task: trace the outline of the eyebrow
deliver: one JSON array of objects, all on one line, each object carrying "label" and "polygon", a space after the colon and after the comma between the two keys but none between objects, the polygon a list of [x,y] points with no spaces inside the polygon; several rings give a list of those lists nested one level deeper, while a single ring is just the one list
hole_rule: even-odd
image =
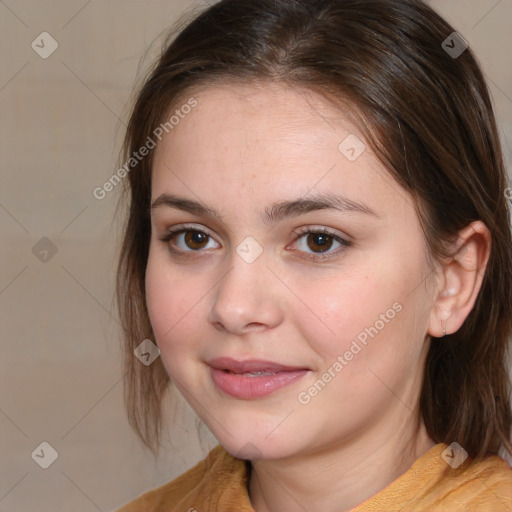
[{"label": "eyebrow", "polygon": [[[365,204],[361,202],[357,202],[343,196],[328,194],[319,194],[301,198],[274,203],[265,209],[261,219],[268,225],[276,223],[286,218],[298,216],[309,212],[328,209],[343,212],[354,212],[379,218],[381,217],[375,211]],[[170,194],[162,194],[151,204],[151,211],[164,206],[184,211],[199,216],[204,216],[211,217],[223,223],[223,217],[216,211],[212,208],[202,203],[189,199]]]}]

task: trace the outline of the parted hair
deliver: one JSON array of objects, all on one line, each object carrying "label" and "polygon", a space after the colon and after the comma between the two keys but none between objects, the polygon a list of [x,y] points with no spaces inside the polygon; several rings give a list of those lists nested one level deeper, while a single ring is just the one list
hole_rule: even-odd
[{"label": "parted hair", "polygon": [[[419,417],[424,421],[429,436],[436,442],[458,442],[474,459],[497,453],[501,448],[512,454],[511,434],[510,378],[507,367],[512,329],[512,238],[506,194],[507,178],[493,107],[483,74],[470,47],[457,56],[447,50],[455,46],[454,28],[422,0],[222,0],[196,14],[168,37],[161,53],[134,99],[123,148],[124,160],[144,144],[171,111],[196,89],[215,83],[279,83],[310,89],[340,106],[348,106],[361,133],[397,183],[412,196],[424,235],[429,258],[453,258],[448,249],[459,231],[475,220],[483,221],[491,233],[491,252],[476,304],[459,330],[442,338],[432,338],[426,360],[419,404]],[[145,445],[155,453],[160,445],[163,425],[163,399],[171,381],[159,358],[147,367],[134,357],[134,349],[145,339],[154,339],[146,305],[145,276],[151,233],[150,218],[152,151],[129,171],[121,201],[128,205],[118,263],[116,297],[121,322],[125,357],[125,403],[130,423]]]}]

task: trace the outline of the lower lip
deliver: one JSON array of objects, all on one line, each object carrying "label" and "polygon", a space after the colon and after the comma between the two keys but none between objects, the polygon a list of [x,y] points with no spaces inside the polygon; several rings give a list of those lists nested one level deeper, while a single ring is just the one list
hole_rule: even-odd
[{"label": "lower lip", "polygon": [[308,370],[283,371],[270,375],[266,375],[250,377],[240,374],[236,374],[213,368],[212,369],[213,379],[217,387],[222,391],[227,394],[237,398],[250,399],[263,397],[286,387],[290,385],[307,374]]}]

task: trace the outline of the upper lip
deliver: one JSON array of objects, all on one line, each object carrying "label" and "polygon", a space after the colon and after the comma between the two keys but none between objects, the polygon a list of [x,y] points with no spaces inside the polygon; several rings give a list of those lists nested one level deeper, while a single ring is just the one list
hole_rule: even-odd
[{"label": "upper lip", "polygon": [[266,371],[279,372],[288,371],[307,370],[307,368],[296,366],[289,366],[276,363],[271,361],[261,360],[250,360],[240,361],[227,357],[219,357],[208,362],[208,365],[215,369],[226,370],[236,373],[261,372]]}]

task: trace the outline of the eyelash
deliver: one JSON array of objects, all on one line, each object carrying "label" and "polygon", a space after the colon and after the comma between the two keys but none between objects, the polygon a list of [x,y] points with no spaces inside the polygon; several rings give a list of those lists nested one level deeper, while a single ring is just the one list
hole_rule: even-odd
[{"label": "eyelash", "polygon": [[[336,251],[325,254],[321,253],[305,253],[310,255],[305,258],[311,261],[321,261],[329,259],[333,257],[347,248],[352,246],[353,243],[344,239],[325,228],[320,228],[316,229],[310,228],[304,228],[304,230],[298,232],[294,232],[297,236],[293,242],[294,243],[301,239],[305,235],[325,234],[342,245]],[[193,226],[181,226],[174,229],[169,229],[165,235],[157,239],[168,244],[175,236],[188,232],[197,232],[201,233],[209,238],[213,238],[211,235],[201,228]],[[201,252],[201,250],[192,250],[186,251],[179,249],[172,248],[169,246],[170,251],[182,255],[188,253],[194,253]]]}]

